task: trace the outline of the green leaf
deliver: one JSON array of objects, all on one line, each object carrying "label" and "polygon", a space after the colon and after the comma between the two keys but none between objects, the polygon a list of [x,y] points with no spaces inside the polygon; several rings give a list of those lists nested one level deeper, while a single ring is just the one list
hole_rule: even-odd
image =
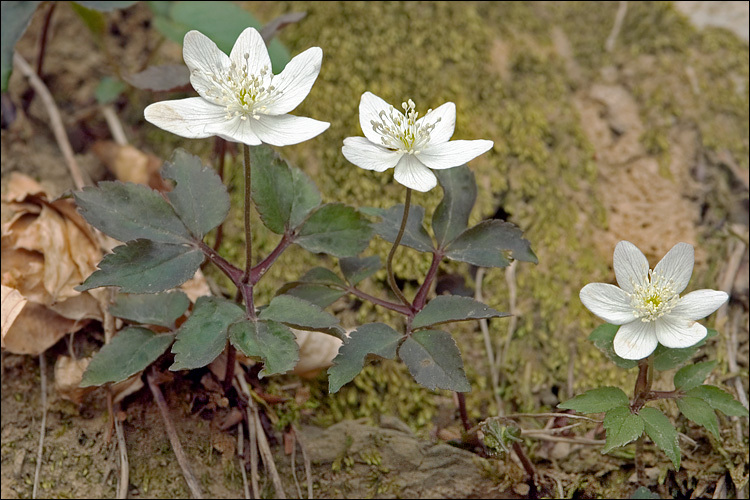
[{"label": "green leaf", "polygon": [[476,200],[477,188],[474,175],[468,167],[464,165],[459,167],[434,171],[444,192],[443,198],[433,214],[432,223],[432,228],[436,238],[438,247],[443,248],[467,228],[470,214]]},{"label": "green leaf", "polygon": [[183,315],[190,305],[190,301],[184,292],[177,290],[168,293],[150,294],[118,294],[115,303],[108,309],[113,316],[143,324],[162,326],[168,328],[174,328],[176,320]]},{"label": "green leaf", "polygon": [[717,364],[717,361],[708,361],[710,362],[705,362],[693,364],[686,366],[677,371],[674,377],[674,384],[676,389],[687,391],[702,384]]},{"label": "green leaf", "polygon": [[372,232],[369,222],[354,208],[339,203],[323,204],[301,225],[294,242],[313,253],[326,253],[338,257],[349,257],[357,254],[368,246]]},{"label": "green leaf", "polygon": [[367,354],[373,354],[388,359],[395,359],[399,342],[404,336],[383,323],[370,323],[358,327],[349,337],[339,349],[338,355],[333,359],[333,365],[328,369],[329,379],[329,393],[335,393],[344,385],[351,381],[362,370]]},{"label": "green leaf", "polygon": [[231,324],[245,317],[245,310],[234,303],[220,297],[202,296],[196,302],[192,314],[182,325],[177,332],[172,351],[175,355],[174,362],[169,369],[173,371],[200,368],[206,366],[219,356],[226,346],[228,329]]},{"label": "green leaf", "polygon": [[712,407],[706,402],[698,397],[686,396],[676,400],[678,407],[685,417],[697,424],[702,426],[709,430],[719,440],[719,435],[718,420]]},{"label": "green leaf", "polygon": [[95,97],[98,103],[104,105],[114,102],[127,87],[126,84],[119,80],[109,77],[103,77],[95,90]]},{"label": "green leaf", "polygon": [[105,16],[100,11],[84,6],[82,2],[72,2],[70,6],[72,10],[76,13],[83,22],[87,29],[93,34],[95,38],[101,40],[107,29],[107,21]]},{"label": "green leaf", "polygon": [[696,397],[706,402],[710,407],[723,413],[728,416],[748,417],[748,411],[739,401],[735,400],[732,395],[716,386],[708,385],[702,385],[688,390],[687,395],[692,397]]},{"label": "green leaf", "polygon": [[78,292],[105,286],[117,286],[125,293],[158,293],[178,286],[191,279],[204,260],[204,254],[198,249],[190,246],[161,243],[140,239],[117,247],[99,263],[99,269],[92,274],[80,285],[75,288]]},{"label": "green leaf", "polygon": [[417,329],[436,324],[457,321],[464,321],[487,318],[509,316],[509,314],[500,312],[482,303],[468,297],[445,295],[441,295],[430,301],[414,318],[412,322],[412,328]]},{"label": "green leaf", "polygon": [[256,322],[249,320],[244,320],[232,324],[229,329],[229,338],[232,344],[246,356],[263,358],[264,368],[259,375],[263,376],[280,373],[284,373],[294,368],[299,358],[299,348],[294,335],[288,327],[280,323],[260,320]]},{"label": "green leaf", "polygon": [[38,1],[9,1],[0,2],[0,39],[1,43],[0,52],[0,73],[1,89],[3,93],[7,91],[8,87],[9,79],[13,69],[13,56],[15,45],[27,28],[36,9],[40,2]]},{"label": "green leaf", "polygon": [[654,352],[654,368],[660,371],[667,371],[678,367],[682,365],[692,358],[698,351],[700,347],[704,345],[707,340],[717,335],[716,330],[711,329],[707,329],[707,336],[702,340],[693,346],[686,348],[668,348],[659,344]]},{"label": "green leaf", "polygon": [[604,454],[615,448],[621,447],[639,438],[644,433],[644,420],[638,415],[632,414],[628,405],[611,408],[606,414],[603,423],[606,433],[606,442],[604,448],[600,451]]},{"label": "green leaf", "polygon": [[329,285],[338,285],[343,286],[346,284],[336,274],[326,268],[316,267],[309,271],[297,281],[288,283],[281,287],[277,293],[295,296],[317,305],[319,308],[324,308],[331,304],[346,293],[342,289],[329,287]]},{"label": "green leaf", "polygon": [[632,500],[657,500],[661,497],[657,494],[652,492],[647,488],[643,486],[639,486],[636,490],[629,498]]},{"label": "green leaf", "polygon": [[355,285],[361,281],[369,277],[380,269],[381,263],[379,256],[372,256],[368,257],[350,257],[339,259],[339,267],[347,280],[351,285]]},{"label": "green leaf", "polygon": [[638,365],[638,360],[631,360],[622,358],[615,353],[613,345],[614,338],[617,332],[620,327],[617,325],[613,325],[605,323],[593,330],[588,339],[611,360],[619,367],[625,369],[629,369]]},{"label": "green leaf", "polygon": [[522,231],[513,224],[499,220],[485,220],[462,233],[446,247],[446,256],[451,259],[484,267],[507,267],[511,257],[517,260],[538,263],[537,258],[532,251],[529,242],[522,237]]},{"label": "green leaf", "polygon": [[201,159],[182,149],[176,149],[170,160],[163,165],[162,172],[163,178],[175,180],[176,186],[167,195],[177,215],[196,238],[201,240],[205,234],[223,222],[229,212],[230,206],[230,199],[227,190],[219,176],[214,169],[203,165]]},{"label": "green leaf", "polygon": [[124,242],[137,239],[146,239],[162,243],[188,243],[192,241],[191,233],[179,218],[170,204],[156,191],[142,185],[109,181],[99,183],[98,187],[87,187],[73,194],[83,216],[89,223],[109,236]]},{"label": "green leaf", "polygon": [[[423,252],[433,252],[433,243],[423,224],[425,210],[421,206],[412,204],[409,211],[405,228],[400,244],[417,250]],[[382,209],[369,207],[361,209],[362,213],[371,216],[376,216],[381,218],[380,222],[373,225],[373,228],[377,234],[389,242],[393,243],[398,235],[403,217],[404,205],[400,204],[387,209]]]},{"label": "green leaf", "polygon": [[431,390],[439,388],[459,392],[468,392],[472,389],[465,374],[459,349],[451,335],[443,331],[435,330],[422,330],[413,333],[403,342],[398,351],[399,357],[403,360],[413,377],[418,383]]},{"label": "green leaf", "polygon": [[663,451],[672,462],[677,471],[680,466],[681,454],[678,441],[678,434],[675,428],[667,417],[662,412],[655,408],[645,407],[640,410],[639,414],[643,421],[646,434],[650,437],[655,444]]},{"label": "green leaf", "polygon": [[306,330],[327,330],[338,326],[340,320],[313,303],[307,301],[300,298],[288,295],[278,295],[272,299],[269,305],[261,311],[259,318],[265,320],[270,320],[290,325],[294,327]]},{"label": "green leaf", "polygon": [[174,340],[174,334],[166,334],[158,335],[148,329],[139,327],[130,327],[120,331],[109,344],[104,345],[100,351],[94,355],[83,376],[80,387],[97,386],[110,382],[119,382],[145,369],[167,350]]},{"label": "green leaf", "polygon": [[583,414],[606,412],[614,408],[621,406],[626,406],[630,403],[627,396],[621,389],[614,387],[608,386],[587,391],[580,395],[574,397],[557,406],[561,409],[571,409]]}]

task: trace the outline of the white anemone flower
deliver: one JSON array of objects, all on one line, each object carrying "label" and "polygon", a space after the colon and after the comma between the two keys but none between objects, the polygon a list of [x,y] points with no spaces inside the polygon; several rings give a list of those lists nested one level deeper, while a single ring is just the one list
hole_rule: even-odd
[{"label": "white anemone flower", "polygon": [[659,343],[669,348],[686,348],[694,345],[707,336],[707,329],[696,321],[707,316],[715,311],[729,299],[725,292],[707,289],[690,292],[683,297],[679,295],[686,287],[691,277],[694,264],[694,248],[686,243],[677,243],[652,270],[642,252],[633,243],[622,241],[615,247],[613,264],[619,288],[611,284],[599,283],[586,284],[580,292],[580,300],[591,312],[611,324],[621,325],[614,339],[614,349],[617,355],[625,359],[638,360],[649,356],[656,348]]},{"label": "white anemone flower", "polygon": [[309,93],[320,71],[323,51],[318,47],[313,47],[294,57],[280,74],[274,75],[271,70],[271,60],[261,35],[253,28],[247,28],[240,34],[229,56],[223,53],[214,42],[200,32],[193,30],[184,35],[183,57],[190,71],[190,82],[200,97],[158,102],[150,105],[144,111],[146,120],[165,130],[187,138],[202,138],[218,136],[227,140],[254,146],[263,143],[279,146],[299,143],[317,136],[329,127],[329,123],[288,114],[300,104]]},{"label": "white anemone flower", "polygon": [[488,140],[463,140],[449,141],[454,132],[456,116],[455,104],[449,101],[434,110],[430,110],[420,119],[411,99],[402,104],[404,114],[379,97],[366,91],[361,98],[359,109],[360,124],[365,137],[350,137],[345,139],[342,151],[347,160],[361,168],[381,172],[395,167],[394,176],[395,180],[405,186],[421,192],[429,191],[437,185],[437,178],[430,169],[446,169],[460,166],[493,148],[493,142]]}]

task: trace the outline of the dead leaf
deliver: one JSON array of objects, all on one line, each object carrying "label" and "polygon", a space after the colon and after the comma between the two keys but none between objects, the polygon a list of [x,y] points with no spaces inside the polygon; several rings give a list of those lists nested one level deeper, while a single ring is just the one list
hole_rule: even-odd
[{"label": "dead leaf", "polygon": [[21,312],[28,301],[17,290],[3,285],[2,288],[1,305],[1,329],[2,335],[0,338],[4,339],[6,334],[17,317]]},{"label": "dead leaf", "polygon": [[64,336],[69,333],[77,331],[88,323],[88,321],[76,321],[65,318],[45,306],[32,302],[28,302],[6,333],[2,336],[2,348],[16,354],[23,354],[38,355],[53,345]]},{"label": "dead leaf", "polygon": [[96,388],[90,387],[83,388],[79,387],[81,381],[84,373],[90,362],[91,358],[74,359],[68,356],[62,355],[57,358],[54,369],[54,381],[55,388],[62,398],[73,402],[77,404],[81,404],[85,396]]},{"label": "dead leaf", "polygon": [[300,348],[299,353],[299,361],[292,372],[303,378],[313,378],[318,375],[321,371],[331,366],[333,360],[338,353],[339,348],[342,344],[341,340],[330,335],[321,332],[307,331],[292,329],[296,337],[296,340]]},{"label": "dead leaf", "polygon": [[159,172],[163,161],[154,155],[145,153],[129,144],[121,145],[111,141],[98,141],[91,146],[94,153],[117,179],[124,182],[130,182],[147,185],[161,191],[169,190],[169,186],[163,180]]}]

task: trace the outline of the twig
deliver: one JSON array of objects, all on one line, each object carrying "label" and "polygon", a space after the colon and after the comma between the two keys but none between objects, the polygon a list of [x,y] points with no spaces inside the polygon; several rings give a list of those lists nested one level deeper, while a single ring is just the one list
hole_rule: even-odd
[{"label": "twig", "polygon": [[266,436],[261,424],[258,412],[257,406],[253,405],[252,410],[254,414],[258,441],[258,448],[273,482],[276,494],[276,498],[287,498],[282,485],[280,477],[276,468],[273,456]]},{"label": "twig", "polygon": [[296,427],[292,426],[296,436],[302,452],[304,465],[305,469],[307,486],[308,492],[308,499],[314,499],[313,490],[312,474],[311,465],[311,461],[310,461],[306,451],[306,447],[303,439]]},{"label": "twig", "polygon": [[523,436],[542,441],[559,442],[587,445],[595,445],[600,446],[605,444],[606,440],[600,440],[576,437],[569,437],[555,436],[544,434],[537,434],[532,431],[521,430]]},{"label": "twig", "polygon": [[37,498],[37,494],[39,482],[40,471],[43,458],[44,439],[46,431],[47,403],[46,392],[47,394],[46,373],[46,362],[44,352],[39,355],[40,374],[41,382],[41,403],[43,412],[42,415],[42,419],[36,465],[32,493],[32,498]]},{"label": "twig", "polygon": [[[260,498],[259,487],[258,459],[257,436],[255,421],[255,415],[249,405],[247,409],[248,423],[248,428],[250,437],[251,469],[251,482],[253,494],[253,498]],[[252,404],[250,401],[248,404]]]},{"label": "twig", "polygon": [[[118,499],[126,499],[129,488],[129,463],[124,432],[122,424],[115,414],[114,418],[114,422],[118,444],[119,455],[120,459],[120,478],[118,488]],[[119,407],[119,402],[117,406]]]},{"label": "twig", "polygon": [[608,52],[613,52],[616,40],[621,30],[622,26],[627,10],[627,1],[620,1],[619,7],[616,15],[614,24],[612,29],[605,43],[605,50]]},{"label": "twig", "polygon": [[100,107],[101,112],[104,117],[115,143],[120,146],[124,146],[128,144],[128,141],[123,127],[112,106],[110,105],[105,105]]},{"label": "twig", "polygon": [[596,423],[602,423],[602,420],[595,419],[593,418],[580,415],[564,413],[516,413],[505,416],[505,418],[519,418],[523,417],[536,418],[564,418],[585,420]]},{"label": "twig", "polygon": [[297,492],[298,498],[302,499],[302,494],[296,472],[296,452],[297,444],[296,435],[292,429],[287,435],[291,436],[292,441],[291,460],[291,470],[293,478]]},{"label": "twig", "polygon": [[[504,408],[502,400],[499,395],[499,376],[497,367],[495,361],[495,357],[488,327],[488,322],[486,318],[479,319],[480,330],[483,336],[485,347],[487,353],[490,371],[490,377],[493,394],[497,409],[497,414],[501,417],[504,413]],[[482,283],[485,272],[485,268],[480,267],[477,272],[475,279],[475,299],[479,302],[484,302],[482,290]]]},{"label": "twig", "polygon": [[179,438],[170,418],[167,405],[159,386],[157,385],[154,374],[154,369],[152,368],[147,375],[148,384],[156,402],[162,417],[169,440],[193,498],[203,498],[199,483],[191,471],[187,457],[181,445]]},{"label": "twig", "polygon": [[237,427],[238,435],[237,452],[239,459],[240,465],[240,469],[243,481],[243,489],[246,500],[251,498],[247,477],[247,474],[245,469],[244,446],[244,430],[241,422]]}]

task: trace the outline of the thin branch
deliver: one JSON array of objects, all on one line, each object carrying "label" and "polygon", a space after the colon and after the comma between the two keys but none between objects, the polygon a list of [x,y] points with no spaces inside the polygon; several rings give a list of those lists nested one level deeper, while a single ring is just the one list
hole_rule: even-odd
[{"label": "thin branch", "polygon": [[104,105],[99,108],[104,117],[111,134],[114,140],[114,142],[120,146],[124,146],[128,144],[128,140],[121,122],[117,116],[114,109],[111,105]]},{"label": "thin branch", "polygon": [[291,436],[292,443],[291,458],[291,470],[294,482],[297,492],[298,498],[302,499],[302,493],[296,471],[296,454],[297,442],[296,435],[293,429],[286,435]]},{"label": "thin branch", "polygon": [[432,283],[437,274],[438,267],[443,257],[442,251],[434,250],[431,265],[420,288],[415,296],[413,307],[414,311],[420,311],[425,305],[427,295],[430,289]]},{"label": "thin branch", "polygon": [[[480,329],[482,333],[487,354],[490,372],[490,377],[492,389],[498,415],[503,417],[504,411],[504,406],[499,394],[499,376],[496,365],[494,352],[488,326],[488,322],[486,318],[479,319]],[[482,284],[485,272],[485,268],[480,267],[477,272],[475,279],[475,299],[479,302],[484,302],[482,290]]]},{"label": "thin branch", "polygon": [[296,427],[292,426],[296,436],[302,452],[306,476],[307,487],[308,491],[308,499],[314,499],[313,490],[312,473],[311,466],[311,462],[308,456],[306,451],[306,447],[303,439]]},{"label": "thin branch", "polygon": [[[128,494],[129,486],[129,462],[123,426],[115,414],[114,418],[114,422],[117,439],[120,462],[120,476],[118,488],[118,499],[126,499]],[[117,405],[119,408],[119,403]]]},{"label": "thin branch", "polygon": [[612,29],[605,43],[605,50],[608,52],[613,52],[615,44],[621,30],[622,26],[627,10],[627,1],[620,1],[614,24]]},{"label": "thin branch", "polygon": [[377,305],[400,313],[407,316],[412,315],[412,310],[407,306],[386,300],[375,297],[352,286],[340,286],[341,289],[358,297]]},{"label": "thin branch", "polygon": [[257,284],[266,272],[281,254],[293,243],[293,239],[290,234],[285,232],[282,238],[274,250],[262,261],[255,266],[251,268],[249,282],[254,285]]},{"label": "thin branch", "polygon": [[517,324],[517,311],[516,304],[517,292],[515,276],[515,272],[517,265],[517,261],[513,261],[505,270],[505,278],[508,289],[509,297],[509,308],[508,313],[510,313],[507,333],[496,359],[496,370],[498,378],[497,384],[499,385],[499,379],[505,364],[505,357],[509,348],[510,342],[514,334]]},{"label": "thin branch", "polygon": [[237,426],[238,437],[237,438],[237,452],[240,464],[240,469],[243,481],[243,488],[244,494],[246,499],[251,499],[250,493],[246,470],[245,469],[244,446],[244,429],[241,422]]},{"label": "thin branch", "polygon": [[404,209],[400,228],[392,247],[387,258],[386,266],[388,282],[395,295],[405,305],[410,307],[411,305],[399,288],[396,283],[392,267],[392,262],[396,251],[400,243],[405,231],[405,227],[407,222],[411,199],[412,189],[407,187],[406,197],[404,205]]},{"label": "thin branch", "polygon": [[40,431],[40,435],[34,478],[32,493],[32,498],[37,498],[37,493],[38,489],[41,466],[43,459],[44,440],[46,431],[47,403],[46,362],[44,353],[40,353],[39,357],[41,389],[42,421]]}]

